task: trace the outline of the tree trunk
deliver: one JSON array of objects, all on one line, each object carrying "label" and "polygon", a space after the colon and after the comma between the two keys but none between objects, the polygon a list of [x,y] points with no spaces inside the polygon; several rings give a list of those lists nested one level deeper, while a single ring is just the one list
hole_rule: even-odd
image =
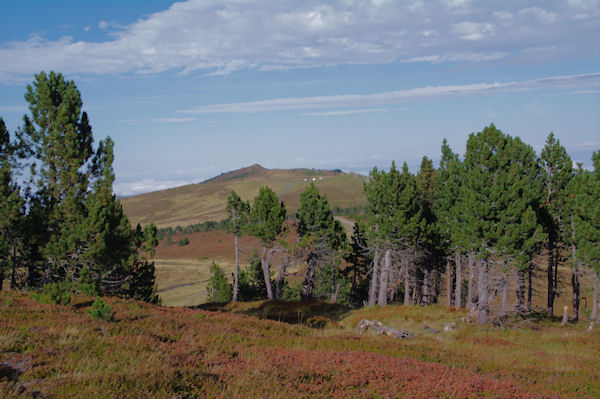
[{"label": "tree trunk", "polygon": [[456,267],[456,277],[455,300],[455,307],[458,309],[462,307],[462,255],[458,250],[455,257]]},{"label": "tree trunk", "polygon": [[446,264],[446,285],[447,301],[446,305],[449,309],[452,305],[452,278],[453,280],[452,272],[451,263],[449,259],[447,259]]},{"label": "tree trunk", "polygon": [[331,294],[330,299],[332,303],[338,302],[337,301],[337,295],[338,289],[336,281],[336,270],[335,255],[335,251],[336,250],[332,249],[332,277]]},{"label": "tree trunk", "polygon": [[502,289],[502,314],[507,314],[508,312],[508,277],[506,273],[503,275],[501,279]]},{"label": "tree trunk", "polygon": [[380,284],[378,300],[378,306],[387,306],[388,282],[388,275],[391,268],[391,249],[386,249],[384,257],[384,264],[381,270],[380,280]]},{"label": "tree trunk", "polygon": [[486,324],[488,321],[489,312],[488,295],[488,286],[487,265],[487,261],[483,260],[479,260],[479,268],[478,291],[478,324]]},{"label": "tree trunk", "polygon": [[580,287],[579,276],[578,263],[576,257],[575,231],[574,220],[574,216],[571,214],[572,242],[571,248],[572,252],[572,273],[571,277],[573,296],[573,320],[578,321],[580,301]]},{"label": "tree trunk", "polygon": [[474,258],[473,253],[469,253],[468,258],[469,278],[468,282],[467,303],[467,307],[471,312],[473,308],[473,290],[475,275],[475,271]]},{"label": "tree trunk", "polygon": [[289,256],[286,256],[285,260],[282,263],[279,271],[277,283],[276,285],[275,296],[278,299],[282,299],[283,295],[283,291],[285,280],[287,268],[289,265]]},{"label": "tree trunk", "polygon": [[532,308],[532,286],[533,282],[532,280],[533,270],[533,266],[531,262],[530,262],[528,266],[528,284],[527,305],[527,311],[531,312]]},{"label": "tree trunk", "polygon": [[239,257],[238,240],[238,236],[234,234],[235,256],[235,267],[234,276],[233,295],[232,300],[233,302],[237,302],[238,298],[239,286]]},{"label": "tree trunk", "polygon": [[554,291],[554,278],[553,274],[554,250],[554,243],[553,239],[550,234],[548,241],[548,254],[547,277],[547,285],[548,283],[547,292],[547,311],[550,316],[554,315],[553,314],[553,308],[555,292]]},{"label": "tree trunk", "polygon": [[4,278],[4,271],[0,271],[0,291],[2,291]]},{"label": "tree trunk", "polygon": [[410,303],[410,278],[409,267],[407,259],[405,257],[404,264],[404,305],[409,305]]},{"label": "tree trunk", "polygon": [[370,288],[369,293],[369,303],[368,301],[369,306],[374,306],[377,301],[377,285],[379,277],[379,248],[376,246],[374,255],[372,272]]},{"label": "tree trunk", "polygon": [[599,303],[598,305],[600,286],[598,279],[598,275],[597,273],[593,271],[594,279],[593,301],[591,315],[591,320],[596,320],[598,317],[598,309]]},{"label": "tree trunk", "polygon": [[273,300],[275,299],[272,288],[270,277],[270,265],[269,265],[271,250],[267,255],[266,245],[263,249],[263,258],[261,258],[261,261],[265,283],[267,291],[268,299]]},{"label": "tree trunk", "polygon": [[422,296],[422,304],[427,306],[430,302],[429,297],[430,296],[429,292],[430,280],[429,275],[430,277],[430,272],[426,267],[423,271],[423,275]]},{"label": "tree trunk", "polygon": [[517,297],[516,306],[516,310],[519,312],[523,312],[525,309],[525,270],[517,270],[516,287],[516,299]]},{"label": "tree trunk", "polygon": [[310,252],[307,258],[307,268],[304,280],[301,291],[301,297],[303,300],[312,299],[313,285],[313,279],[317,260],[317,256],[314,252]]}]

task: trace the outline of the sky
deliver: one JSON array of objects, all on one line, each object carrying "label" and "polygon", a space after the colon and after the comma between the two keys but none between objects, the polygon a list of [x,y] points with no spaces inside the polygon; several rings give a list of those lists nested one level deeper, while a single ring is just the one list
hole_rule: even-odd
[{"label": "sky", "polygon": [[467,137],[492,123],[506,134],[519,137],[540,153],[548,133],[554,132],[574,160],[589,168],[593,151],[600,149],[600,0],[494,1],[458,0],[334,0],[330,1],[236,0],[192,0],[180,2],[157,0],[54,0],[3,1],[0,31],[0,113],[12,133],[28,111],[24,96],[27,86],[40,71],[60,72],[78,85],[97,141],[109,135],[115,142],[115,191],[120,195],[130,195],[201,181],[227,171],[257,163],[268,168],[305,168],[339,169],[366,174],[374,167],[384,168],[405,162],[416,172],[424,155],[439,162],[441,141],[445,138],[456,153],[464,154]]}]

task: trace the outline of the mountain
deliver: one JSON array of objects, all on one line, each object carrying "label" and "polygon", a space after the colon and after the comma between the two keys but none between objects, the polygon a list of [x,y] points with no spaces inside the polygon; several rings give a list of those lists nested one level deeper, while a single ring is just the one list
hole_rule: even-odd
[{"label": "mountain", "polygon": [[256,164],[251,166],[224,173],[198,184],[192,184],[143,194],[121,199],[124,210],[132,224],[153,222],[159,227],[182,226],[209,221],[217,221],[226,218],[226,201],[231,190],[235,190],[243,199],[252,201],[261,186],[270,186],[285,204],[288,214],[294,214],[299,206],[300,194],[310,182],[314,182],[321,192],[326,194],[332,207],[349,208],[363,204],[365,200],[362,187],[366,177],[353,173],[345,173],[338,170],[333,171],[309,169],[268,169]]}]

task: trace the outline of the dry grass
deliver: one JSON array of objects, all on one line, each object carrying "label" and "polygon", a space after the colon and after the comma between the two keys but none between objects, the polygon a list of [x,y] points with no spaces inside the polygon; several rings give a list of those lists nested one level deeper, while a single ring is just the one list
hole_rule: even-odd
[{"label": "dry grass", "polygon": [[358,205],[364,202],[364,195],[362,191],[362,185],[365,178],[359,175],[338,173],[327,171],[316,171],[305,169],[284,170],[278,169],[264,169],[257,166],[253,166],[228,173],[204,183],[187,185],[171,189],[158,191],[127,198],[121,200],[125,212],[133,224],[154,222],[158,227],[183,226],[212,220],[217,221],[226,218],[226,200],[231,190],[235,190],[244,200],[253,200],[261,186],[270,186],[285,204],[289,215],[295,213],[299,206],[299,196],[308,183],[303,180],[316,176],[315,184],[321,192],[326,194],[332,206],[338,206],[345,208]]}]

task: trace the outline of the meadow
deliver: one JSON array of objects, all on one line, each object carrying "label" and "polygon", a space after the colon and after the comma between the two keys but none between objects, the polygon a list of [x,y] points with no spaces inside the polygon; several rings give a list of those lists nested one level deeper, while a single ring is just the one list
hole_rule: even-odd
[{"label": "meadow", "polygon": [[[234,305],[212,305],[212,309],[168,308],[131,300],[105,298],[114,311],[114,322],[92,320],[85,312],[93,299],[77,295],[69,306],[39,304],[21,292],[1,292],[0,301],[0,396],[8,398],[34,397],[139,398],[178,398],[201,397],[228,398],[263,397],[267,398],[312,397],[382,398],[401,397],[430,398],[588,398],[600,396],[600,328],[588,333],[585,322],[560,327],[558,322],[534,317],[509,321],[502,326],[463,324],[464,312],[437,306],[391,306],[351,310],[338,305],[314,303],[257,302]],[[381,335],[357,334],[353,329],[360,319],[377,319],[386,324],[416,334],[413,339],[399,339]],[[282,318],[286,312],[298,316],[289,323],[266,319]],[[442,331],[448,323],[454,323],[456,329]],[[316,318],[327,323],[314,323]]]}]

